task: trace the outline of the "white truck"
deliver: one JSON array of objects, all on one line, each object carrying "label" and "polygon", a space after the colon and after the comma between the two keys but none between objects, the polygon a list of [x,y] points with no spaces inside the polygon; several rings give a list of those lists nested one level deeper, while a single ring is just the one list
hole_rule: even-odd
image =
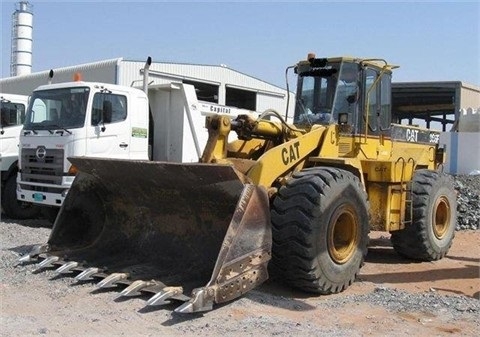
[{"label": "white truck", "polygon": [[17,200],[16,189],[16,180],[18,168],[19,137],[28,104],[29,97],[24,95],[19,95],[0,93],[1,120],[0,125],[0,157],[1,179],[1,202],[2,210],[7,217],[14,219],[25,219],[33,217],[39,213],[39,209],[34,205]]},{"label": "white truck", "polygon": [[75,177],[76,169],[69,161],[68,157],[81,156],[164,161],[175,162],[197,162],[209,136],[205,126],[205,116],[209,114],[226,114],[234,116],[251,112],[247,110],[198,101],[194,86],[181,83],[172,83],[165,85],[148,86],[148,60],[144,72],[144,81],[143,90],[111,84],[86,82],[82,81],[43,85],[33,91],[27,111],[24,126],[20,136],[20,146],[19,171],[17,179],[17,200],[48,207],[42,207],[45,214],[53,221]]}]

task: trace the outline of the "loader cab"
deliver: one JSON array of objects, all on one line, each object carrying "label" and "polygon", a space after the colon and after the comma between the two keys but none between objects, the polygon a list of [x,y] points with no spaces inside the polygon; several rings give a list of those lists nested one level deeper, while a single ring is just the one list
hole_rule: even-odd
[{"label": "loader cab", "polygon": [[390,128],[391,120],[391,65],[380,66],[378,60],[364,60],[349,58],[330,58],[319,59],[312,57],[307,61],[299,62],[295,69],[298,77],[294,121],[298,125],[307,125],[320,124],[324,125],[337,124],[343,125],[342,130],[355,134],[378,134]]}]

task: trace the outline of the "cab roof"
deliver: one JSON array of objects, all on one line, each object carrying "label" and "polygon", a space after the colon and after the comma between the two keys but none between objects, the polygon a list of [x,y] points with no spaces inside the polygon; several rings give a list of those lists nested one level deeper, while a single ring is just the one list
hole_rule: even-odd
[{"label": "cab roof", "polygon": [[70,88],[82,87],[97,88],[104,88],[112,90],[127,92],[144,92],[141,90],[136,88],[123,86],[114,84],[96,82],[76,81],[66,82],[51,84],[42,85],[36,88],[34,91],[49,90],[53,89]]}]

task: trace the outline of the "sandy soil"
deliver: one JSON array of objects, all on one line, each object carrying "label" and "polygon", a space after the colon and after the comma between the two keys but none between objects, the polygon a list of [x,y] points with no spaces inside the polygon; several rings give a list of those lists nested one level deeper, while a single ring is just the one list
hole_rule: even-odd
[{"label": "sandy soil", "polygon": [[[287,288],[272,280],[233,302],[218,306],[213,311],[192,315],[179,315],[171,312],[178,304],[152,309],[144,307],[145,297],[114,301],[117,290],[98,290],[90,283],[75,284],[70,277],[54,277],[52,271],[32,273],[33,265],[13,267],[19,253],[33,244],[45,242],[49,233],[49,228],[25,226],[1,222],[1,246],[0,256],[2,268],[0,277],[1,313],[0,336],[7,336],[180,336],[406,336],[476,336],[480,330],[479,307],[480,273],[480,231],[458,231],[449,255],[440,261],[425,263],[413,262],[399,257],[391,247],[386,233],[372,232],[369,254],[358,280],[343,293],[329,296],[312,296]],[[32,232],[36,233],[36,242],[32,242]]]},{"label": "sandy soil", "polygon": [[389,234],[380,232],[372,232],[368,256],[366,265],[362,269],[359,279],[365,283],[382,284],[412,292],[436,291],[442,294],[458,294],[480,299],[480,231],[458,231],[453,244],[446,258],[433,262],[417,262],[402,258],[396,254],[390,244]]}]

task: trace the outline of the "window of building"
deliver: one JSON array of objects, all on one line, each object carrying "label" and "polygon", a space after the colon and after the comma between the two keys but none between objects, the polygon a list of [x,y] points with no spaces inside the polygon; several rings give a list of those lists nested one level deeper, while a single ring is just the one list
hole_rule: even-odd
[{"label": "window of building", "polygon": [[218,93],[219,89],[218,85],[214,85],[212,84],[193,81],[183,80],[183,83],[193,85],[195,88],[196,95],[198,100],[214,103],[218,103]]},{"label": "window of building", "polygon": [[225,105],[249,110],[254,111],[256,110],[256,99],[257,97],[256,92],[235,88],[230,87],[226,86],[226,94]]}]

